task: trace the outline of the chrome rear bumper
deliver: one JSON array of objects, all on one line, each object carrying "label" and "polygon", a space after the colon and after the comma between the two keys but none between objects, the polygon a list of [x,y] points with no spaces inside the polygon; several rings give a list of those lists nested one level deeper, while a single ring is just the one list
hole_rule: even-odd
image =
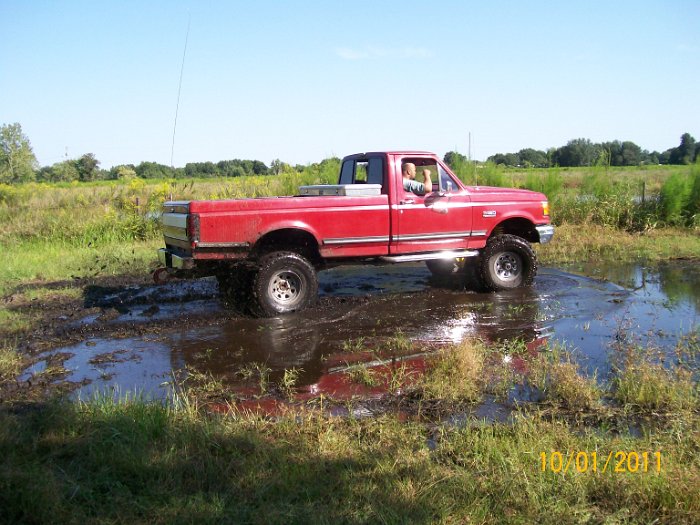
[{"label": "chrome rear bumper", "polygon": [[180,270],[187,270],[195,268],[194,259],[191,257],[183,257],[176,255],[165,249],[161,248],[158,251],[159,260],[163,266]]}]

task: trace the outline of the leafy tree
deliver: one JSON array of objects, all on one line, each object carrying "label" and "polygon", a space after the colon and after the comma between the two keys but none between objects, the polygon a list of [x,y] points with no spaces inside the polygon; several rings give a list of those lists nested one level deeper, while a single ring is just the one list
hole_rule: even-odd
[{"label": "leafy tree", "polygon": [[602,147],[599,145],[591,143],[589,139],[580,138],[571,140],[564,146],[556,150],[553,161],[560,166],[567,167],[589,166],[594,164],[599,157]]},{"label": "leafy tree", "polygon": [[694,138],[688,133],[684,133],[681,137],[681,142],[679,146],[671,150],[669,160],[669,164],[690,164],[694,162],[696,157],[696,143]]},{"label": "leafy tree", "polygon": [[487,163],[492,163],[498,165],[505,165],[506,163],[506,155],[501,153],[497,153],[497,154],[491,156],[487,158]]},{"label": "leafy tree", "polygon": [[78,172],[80,181],[89,181],[97,179],[99,163],[94,154],[90,153],[85,154],[75,161],[76,168]]},{"label": "leafy tree", "polygon": [[517,154],[520,160],[520,164],[526,167],[546,167],[549,165],[547,155],[544,151],[537,150],[530,148],[520,150]]},{"label": "leafy tree", "polygon": [[35,168],[39,167],[28,138],[22,131],[21,125],[18,122],[13,124],[7,124],[0,127],[0,182],[22,182],[36,180]]},{"label": "leafy tree", "polygon": [[54,164],[50,167],[45,167],[40,170],[39,175],[39,179],[49,182],[68,182],[78,180],[80,176],[76,164],[77,164],[75,160],[68,160],[60,162]]},{"label": "leafy tree", "polygon": [[258,175],[264,175],[268,174],[268,168],[263,162],[256,160],[252,162],[252,172]]},{"label": "leafy tree", "polygon": [[607,156],[608,164],[612,166],[632,166],[639,165],[643,159],[642,149],[633,142],[629,141],[622,142],[615,140],[616,141],[603,143],[599,146]]},{"label": "leafy tree", "polygon": [[39,169],[36,175],[36,180],[42,182],[47,182],[52,181],[53,173],[53,168],[50,166],[44,166]]},{"label": "leafy tree", "polygon": [[275,159],[271,161],[270,166],[270,172],[274,175],[279,175],[281,172],[283,168],[283,163],[280,159]]},{"label": "leafy tree", "polygon": [[622,143],[617,140],[610,142],[604,142],[600,144],[603,153],[607,158],[606,164],[614,166],[621,166],[623,161],[622,150]]},{"label": "leafy tree", "polygon": [[451,169],[465,164],[467,163],[468,159],[466,156],[454,151],[449,151],[444,155],[443,160]]},{"label": "leafy tree", "polygon": [[268,167],[260,161],[234,159],[232,160],[220,161],[216,164],[209,162],[187,163],[184,169],[184,174],[188,177],[199,177],[203,178],[220,177],[234,177],[246,175],[261,174],[268,174]]},{"label": "leafy tree", "polygon": [[505,155],[505,165],[513,167],[517,167],[521,165],[521,160],[518,154],[514,153],[508,153],[506,154]]},{"label": "leafy tree", "polygon": [[119,165],[111,168],[109,172],[109,178],[113,180],[130,180],[136,178],[137,174],[135,170],[133,165]]},{"label": "leafy tree", "polygon": [[623,166],[634,166],[639,165],[642,161],[642,149],[638,145],[630,141],[626,141],[622,143],[621,153]]},{"label": "leafy tree", "polygon": [[230,177],[235,177],[247,175],[242,165],[242,161],[235,159],[233,160],[227,160],[218,162],[216,166],[216,172],[217,176]]},{"label": "leafy tree", "polygon": [[674,149],[675,148],[671,148],[659,154],[659,163],[662,164],[669,164],[670,162],[671,155]]},{"label": "leafy tree", "polygon": [[175,173],[172,167],[154,162],[143,162],[134,168],[134,169],[138,177],[145,179],[152,179],[169,178],[174,177]]}]

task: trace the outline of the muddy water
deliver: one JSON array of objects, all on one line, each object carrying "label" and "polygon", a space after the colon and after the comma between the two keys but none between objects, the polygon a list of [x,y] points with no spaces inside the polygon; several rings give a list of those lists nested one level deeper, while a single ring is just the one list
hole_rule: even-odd
[{"label": "muddy water", "polygon": [[[562,342],[574,350],[585,371],[606,374],[611,342],[630,334],[671,349],[679,335],[697,327],[700,308],[700,268],[694,263],[678,262],[651,267],[605,263],[559,269],[542,267],[533,287],[495,294],[481,294],[464,290],[452,283],[433,279],[423,264],[337,268],[320,273],[320,299],[318,305],[303,312],[280,318],[262,320],[233,315],[217,323],[185,328],[155,328],[153,333],[118,339],[94,338],[45,353],[24,375],[24,380],[42,372],[50,355],[64,352],[71,356],[63,364],[69,372],[68,380],[85,384],[75,395],[83,397],[112,388],[120,392],[140,392],[157,398],[165,395],[174,371],[192,367],[235,385],[241,368],[256,363],[270,370],[270,381],[280,380],[285,369],[299,369],[298,384],[315,393],[325,384],[332,390],[334,374],[364,356],[357,349],[413,341],[438,345],[474,336],[496,342],[549,340]],[[161,287],[127,288],[103,295],[93,304],[116,312],[107,323],[124,327],[167,320],[221,313],[224,308],[218,298],[216,281],[207,279],[196,282],[174,282]],[[87,326],[98,321],[95,314],[77,322]]]}]

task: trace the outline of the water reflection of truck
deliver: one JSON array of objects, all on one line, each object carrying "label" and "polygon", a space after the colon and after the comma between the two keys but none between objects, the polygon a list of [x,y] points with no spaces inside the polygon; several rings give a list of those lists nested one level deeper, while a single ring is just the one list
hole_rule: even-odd
[{"label": "water reflection of truck", "polygon": [[[165,202],[162,221],[166,247],[159,251],[160,260],[170,273],[179,276],[216,275],[223,293],[233,300],[244,300],[248,308],[257,315],[273,316],[301,309],[315,299],[318,287],[317,272],[331,265],[393,263],[424,260],[434,274],[451,274],[468,264],[475,265],[480,287],[494,292],[531,284],[537,270],[537,260],[530,243],[550,241],[554,232],[545,195],[527,190],[466,186],[434,154],[425,152],[374,152],[352,155],[343,159],[337,185],[301,187],[299,196],[269,198]],[[430,170],[432,187],[426,187],[423,194],[406,190],[401,170],[410,163],[420,172]]]}]

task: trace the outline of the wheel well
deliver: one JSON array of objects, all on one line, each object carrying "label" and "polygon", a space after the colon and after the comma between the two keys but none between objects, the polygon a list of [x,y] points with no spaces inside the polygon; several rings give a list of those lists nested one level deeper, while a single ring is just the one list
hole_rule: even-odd
[{"label": "wheel well", "polygon": [[532,243],[539,242],[539,236],[533,224],[528,220],[524,218],[512,218],[504,221],[496,226],[492,232],[491,237],[506,234],[514,235],[522,238]]},{"label": "wheel well", "polygon": [[320,263],[321,258],[316,239],[311,233],[303,230],[291,228],[287,228],[269,232],[259,239],[252,252],[254,256],[259,257],[269,252],[283,250],[293,251],[299,253],[310,260],[314,264]]}]

